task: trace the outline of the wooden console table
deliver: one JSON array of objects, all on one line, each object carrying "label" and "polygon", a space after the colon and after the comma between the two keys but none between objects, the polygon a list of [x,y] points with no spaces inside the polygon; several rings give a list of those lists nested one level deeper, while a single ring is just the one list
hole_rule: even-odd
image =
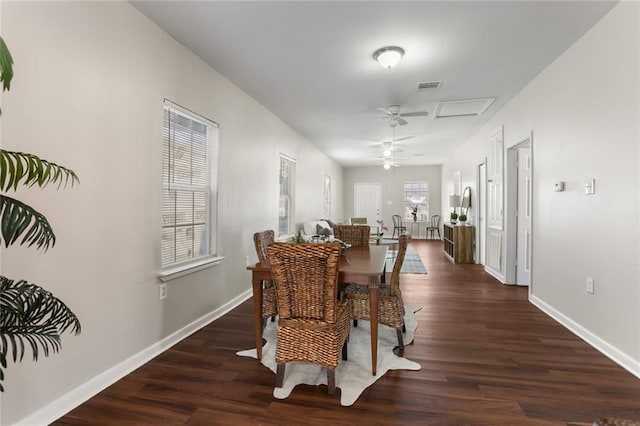
[{"label": "wooden console table", "polygon": [[444,249],[445,253],[449,259],[455,263],[474,263],[474,241],[475,229],[473,226],[461,225],[454,225],[450,223],[444,223],[443,225],[444,237],[443,235]]}]

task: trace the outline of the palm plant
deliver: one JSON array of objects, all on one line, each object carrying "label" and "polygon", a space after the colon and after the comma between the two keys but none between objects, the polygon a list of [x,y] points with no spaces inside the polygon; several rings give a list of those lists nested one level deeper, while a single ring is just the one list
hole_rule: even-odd
[{"label": "palm plant", "polygon": [[[28,346],[36,362],[41,351],[47,357],[51,351],[56,352],[61,348],[61,335],[68,329],[78,335],[81,330],[80,322],[74,313],[59,299],[38,285],[22,280],[14,280],[0,275],[0,391],[4,391],[2,384],[8,356],[15,362],[21,362]],[[41,188],[57,182],[58,188],[80,182],[74,171],[50,162],[30,153],[16,152],[0,149],[0,201],[0,245],[3,241],[6,248],[14,244],[33,246],[46,250],[54,245],[56,240],[52,227],[44,215],[25,203],[3,194],[8,191],[17,191],[18,186],[32,187],[36,185]],[[2,37],[0,37],[0,79],[3,91],[9,90],[13,72],[13,59]]]}]

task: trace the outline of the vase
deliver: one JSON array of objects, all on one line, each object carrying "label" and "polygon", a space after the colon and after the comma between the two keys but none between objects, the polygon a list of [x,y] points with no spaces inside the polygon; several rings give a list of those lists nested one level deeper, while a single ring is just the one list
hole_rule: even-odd
[{"label": "vase", "polygon": [[414,214],[413,218],[413,222],[417,222],[417,218]]}]

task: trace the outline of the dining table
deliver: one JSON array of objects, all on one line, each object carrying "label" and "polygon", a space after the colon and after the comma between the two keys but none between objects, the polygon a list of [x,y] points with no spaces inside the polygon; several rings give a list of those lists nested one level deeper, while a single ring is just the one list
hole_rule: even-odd
[{"label": "dining table", "polygon": [[[342,253],[340,259],[338,279],[339,284],[356,284],[368,287],[370,308],[371,355],[372,363],[372,375],[376,376],[377,368],[378,324],[378,305],[379,285],[385,282],[386,261],[388,246],[384,245],[370,245],[366,246],[351,246]],[[262,298],[263,282],[272,280],[270,265],[263,263],[257,263],[246,268],[252,272],[252,282],[254,309],[255,340],[258,360],[262,360],[262,332],[263,328],[262,317]]]}]

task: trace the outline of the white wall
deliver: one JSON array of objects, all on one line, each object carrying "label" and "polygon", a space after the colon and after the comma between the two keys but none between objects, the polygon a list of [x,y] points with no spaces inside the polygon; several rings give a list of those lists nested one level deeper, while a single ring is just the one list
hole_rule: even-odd
[{"label": "white wall", "polygon": [[[81,336],[64,335],[62,352],[33,364],[28,353],[23,363],[8,365],[1,423],[10,424],[28,416],[99,374],[148,348],[182,327],[216,310],[250,288],[250,274],[245,268],[245,255],[256,259],[251,234],[267,228],[277,229],[279,153],[283,153],[297,159],[297,222],[323,216],[323,178],[332,175],[334,215],[342,216],[342,169],[285,124],[124,2],[6,2],[2,3],[2,30],[15,59],[15,76],[10,92],[3,96],[2,142],[4,148],[32,152],[76,170],[82,184],[72,189],[21,190],[18,196],[46,214],[58,237],[56,246],[45,254],[18,246],[3,251],[2,275],[34,281],[56,294],[78,315],[82,323]],[[160,195],[162,110],[165,97],[220,123],[219,204],[219,253],[227,258],[218,266],[169,282],[168,299],[159,302],[157,273],[160,267]]]},{"label": "white wall", "polygon": [[[475,166],[489,153],[488,136],[503,124],[506,149],[533,133],[533,235],[532,301],[640,377],[640,246],[639,224],[640,174],[640,119],[640,3],[623,1],[526,87],[477,134],[443,167],[444,185],[455,170],[461,170],[463,181],[475,177]],[[596,178],[596,195],[585,196],[583,190],[584,180]],[[595,295],[586,294],[586,276],[595,277]],[[555,181],[566,181],[566,192],[554,192]]]},{"label": "white wall", "polygon": [[382,166],[374,167],[353,167],[344,169],[344,204],[345,220],[354,215],[354,183],[382,183],[382,210],[381,215],[391,234],[393,230],[392,215],[397,214],[404,215],[404,183],[409,182],[424,181],[428,183],[430,204],[429,215],[441,214],[441,166],[415,166],[392,168],[385,171]]}]

